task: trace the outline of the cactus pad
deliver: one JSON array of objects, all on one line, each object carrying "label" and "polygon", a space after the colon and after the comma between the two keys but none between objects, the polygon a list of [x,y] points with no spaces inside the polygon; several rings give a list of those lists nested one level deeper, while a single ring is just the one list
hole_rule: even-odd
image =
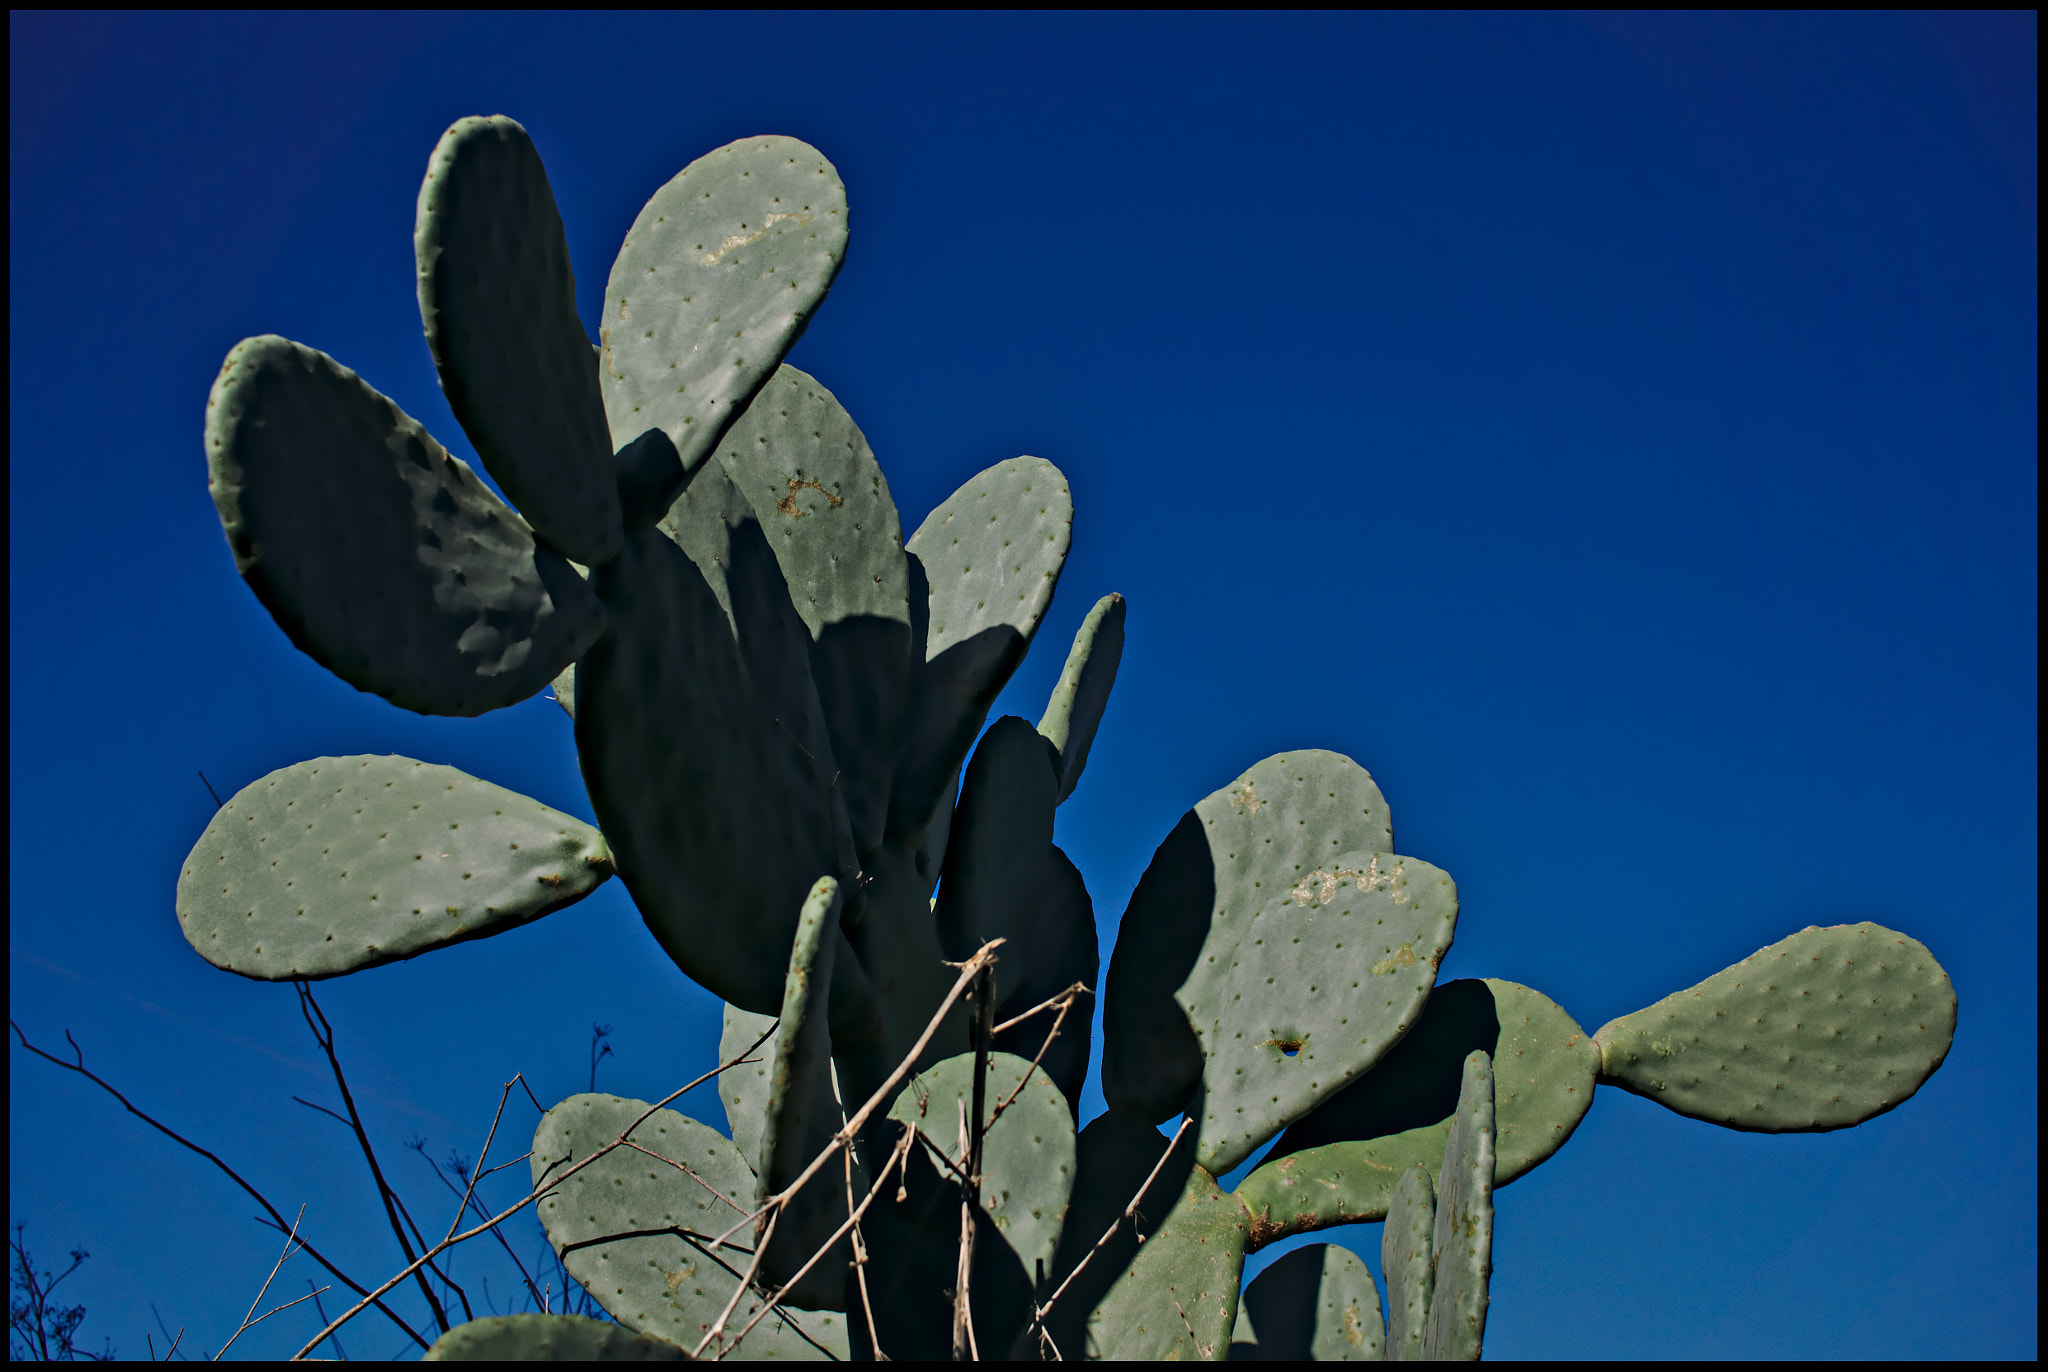
[{"label": "cactus pad", "polygon": [[[1005,939],[997,967],[998,1020],[1010,1020],[1078,982],[1093,990],[1099,971],[1091,900],[1077,870],[1051,841],[1058,783],[1058,756],[1048,740],[1019,717],[999,719],[983,736],[968,767],[949,835],[944,878],[935,909],[943,941],[953,958],[963,958],[991,938]],[[1092,1007],[1083,1002],[1068,1014],[1059,1038],[1046,1051],[1043,1068],[1076,1108],[1087,1066]],[[1030,1059],[1036,1057],[1054,1021],[1051,1011],[1006,1030],[994,1046]]]},{"label": "cactus pad", "polygon": [[1313,1244],[1281,1256],[1251,1281],[1243,1291],[1230,1351],[1231,1361],[1378,1361],[1384,1359],[1384,1331],[1377,1288],[1368,1267],[1350,1250],[1331,1244]]},{"label": "cactus pad", "polygon": [[480,1318],[454,1327],[438,1339],[421,1360],[526,1361],[688,1361],[685,1351],[664,1340],[636,1334],[614,1323],[573,1315],[530,1313],[509,1316]]},{"label": "cactus pad", "polygon": [[[1067,1214],[1075,1172],[1075,1130],[1066,1100],[1041,1071],[1029,1073],[1030,1061],[1007,1053],[990,1052],[985,1083],[985,1108],[993,1117],[984,1134],[982,1204],[1024,1272],[1034,1278],[1051,1269]],[[952,1163],[960,1164],[959,1130],[963,1107],[971,1108],[974,1054],[950,1057],[912,1078],[892,1107],[889,1118],[912,1125]],[[1007,1100],[1001,1115],[993,1113]]]},{"label": "cactus pad", "polygon": [[1066,664],[1037,728],[1053,743],[1059,755],[1059,801],[1064,802],[1078,782],[1109,697],[1123,649],[1126,605],[1122,596],[1113,593],[1100,599],[1078,630]]},{"label": "cactus pad", "polygon": [[593,572],[593,584],[610,609],[614,630],[577,665],[575,737],[586,785],[625,882],[651,931],[685,973],[727,1001],[758,1014],[778,1011],[798,912],[815,878],[837,871],[827,789],[795,737],[765,713],[720,606],[690,558],[659,532],[629,534],[620,557]]},{"label": "cactus pad", "polygon": [[1479,1360],[1487,1314],[1493,1226],[1494,1106],[1492,1066],[1487,1054],[1476,1050],[1465,1061],[1459,1098],[1437,1186],[1435,1227],[1431,1250],[1434,1279],[1421,1353],[1422,1360]]},{"label": "cactus pad", "polygon": [[[1225,1169],[1377,1059],[1418,1012],[1450,935],[1449,881],[1424,863],[1372,857],[1392,851],[1391,822],[1386,802],[1365,770],[1335,752],[1305,751],[1269,757],[1196,805],[1161,845],[1129,901],[1105,983],[1103,1084],[1107,1098],[1160,1120],[1184,1109],[1199,1082],[1209,1089],[1202,1155],[1205,1165]],[[1353,981],[1373,982],[1370,1019],[1352,1013]],[[1258,1090],[1275,1069],[1278,1089]],[[1367,856],[1347,866],[1340,859],[1362,852]],[[1362,921],[1357,935],[1339,934]]]},{"label": "cactus pad", "polygon": [[1441,1167],[1466,1055],[1486,1050],[1494,1060],[1497,1121],[1495,1186],[1506,1185],[1548,1158],[1570,1137],[1591,1101],[1598,1059],[1590,1038],[1560,1007],[1536,991],[1506,981],[1454,980],[1436,988],[1416,1025],[1378,1066],[1288,1130],[1237,1193],[1254,1215],[1254,1238],[1260,1243],[1333,1224],[1375,1220],[1385,1213],[1402,1170],[1419,1164],[1432,1172]]},{"label": "cactus pad", "polygon": [[[844,1122],[834,1091],[827,1009],[843,899],[838,881],[824,876],[813,887],[799,915],[767,1081],[765,1129],[759,1147],[757,1206],[784,1189],[825,1149]],[[785,1205],[761,1268],[761,1284],[780,1288],[822,1247],[849,1213],[843,1166],[822,1171]],[[843,1245],[809,1268],[789,1294],[795,1304],[816,1308],[839,1308],[844,1300],[844,1271],[852,1251]]]},{"label": "cactus pad", "polygon": [[746,138],[697,159],[656,192],[635,219],[609,275],[601,327],[601,376],[606,414],[615,435],[636,435],[653,425],[665,429],[691,472],[704,461],[799,337],[844,262],[848,224],[845,191],[835,168],[817,150],[791,137]]},{"label": "cactus pad", "polygon": [[512,929],[581,900],[611,875],[611,857],[599,832],[572,817],[455,769],[393,755],[315,759],[273,772],[244,788],[221,807],[186,860],[178,882],[177,911],[187,939],[214,965],[263,981],[333,977]]},{"label": "cactus pad", "polygon": [[1767,1132],[1820,1132],[1856,1125],[1903,1103],[1942,1065],[1953,1040],[1957,1002],[1949,977],[1922,943],[1872,923],[1804,929],[1692,987],[1604,1026],[1594,1037],[1602,1059],[1601,1079],[1688,1116],[1737,1129]]},{"label": "cactus pad", "polygon": [[903,836],[921,833],[952,783],[991,705],[1024,655],[1051,600],[1071,542],[1072,506],[1067,480],[1051,462],[1021,456],[978,473],[931,513],[905,546],[918,561],[926,595],[924,661],[913,685],[907,731],[891,797],[889,831]]},{"label": "cactus pad", "polygon": [[832,743],[838,779],[858,852],[871,851],[881,840],[912,670],[908,574],[900,524],[888,487],[863,434],[835,397],[812,377],[786,364],[778,369],[719,445],[719,459],[757,516],[809,638],[810,673]]},{"label": "cactus pad", "polygon": [[351,685],[425,715],[476,715],[518,702],[539,691],[604,632],[604,612],[566,561],[536,543],[528,526],[407,414],[327,355],[277,336],[247,338],[228,353],[208,400],[205,438],[210,488],[238,570],[293,643]]},{"label": "cactus pad", "polygon": [[[752,1256],[752,1225],[745,1222],[756,1183],[734,1145],[707,1127],[669,1110],[653,1110],[643,1102],[602,1095],[572,1095],[543,1116],[533,1141],[532,1172],[537,1187],[630,1131],[634,1148],[616,1148],[561,1182],[538,1201],[539,1218],[570,1274],[626,1328],[692,1349],[716,1320]],[[754,1357],[803,1358],[846,1357],[848,1348],[845,1317],[836,1313],[789,1310],[785,1320],[770,1315],[739,1346]],[[736,1334],[761,1306],[757,1296],[741,1299],[727,1330]],[[721,1245],[713,1241],[738,1226]]]},{"label": "cactus pad", "polygon": [[1382,1236],[1382,1265],[1388,1290],[1385,1360],[1420,1361],[1434,1281],[1431,1250],[1435,1232],[1435,1191],[1428,1171],[1419,1165],[1408,1168],[1393,1187]]},{"label": "cactus pad", "polygon": [[[415,236],[420,314],[446,397],[487,471],[543,538],[568,557],[587,565],[614,557],[621,539],[621,513],[613,475],[612,442],[599,389],[597,360],[577,314],[574,281],[563,226],[544,167],[524,127],[507,117],[461,118],[445,132],[432,154],[418,200]],[[621,434],[621,442],[648,428],[644,423]]]}]

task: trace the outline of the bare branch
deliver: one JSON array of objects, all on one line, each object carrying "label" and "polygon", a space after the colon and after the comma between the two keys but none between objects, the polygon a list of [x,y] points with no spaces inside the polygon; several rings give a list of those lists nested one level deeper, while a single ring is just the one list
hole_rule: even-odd
[{"label": "bare branch", "polygon": [[767,1247],[775,1215],[842,1148],[856,1138],[871,1114],[890,1098],[897,1087],[910,1072],[953,1007],[984,969],[995,963],[995,950],[1006,941],[998,938],[984,945],[974,956],[959,965],[961,972],[920,1036],[900,1063],[809,1165],[784,1190],[771,1197],[756,1214],[768,1216],[769,1229],[758,1240],[744,1279],[723,1311],[691,1353],[694,1358],[721,1335],[741,1295],[752,1283]]},{"label": "bare branch", "polygon": [[1019,1084],[995,1108],[988,1121],[992,1124],[1021,1093],[1059,1033],[1076,995],[1087,993],[1087,987],[1077,982],[1074,986],[1031,1011],[1008,1022],[1012,1025],[1023,1021],[1040,1010],[1057,1002],[1059,1007],[1054,1023]]},{"label": "bare branch", "polygon": [[1075,996],[1093,993],[1084,983],[1077,982],[1068,988],[1043,1001],[1034,1007],[995,1026],[992,1032],[999,1035],[1044,1011],[1053,1008],[1065,1009]]},{"label": "bare branch", "polygon": [[[317,1043],[326,1055],[345,1106],[349,1123],[369,1168],[392,1229],[408,1262],[414,1259],[414,1248],[405,1231],[397,1198],[386,1180],[354,1103],[335,1049],[332,1027],[318,1005],[306,980],[294,981],[299,997],[302,1013]],[[417,1283],[441,1331],[446,1333],[452,1326],[425,1273],[420,1272]]]},{"label": "bare branch", "polygon": [[[288,1233],[284,1248],[258,1292],[237,1330],[214,1356],[212,1360],[218,1361],[241,1333],[259,1321],[252,1318],[258,1305],[284,1263],[293,1253],[297,1239],[297,1228],[303,1217],[303,1203]],[[273,1310],[261,1318],[266,1318]]]},{"label": "bare branch", "polygon": [[[275,1207],[245,1179],[215,1154],[191,1141],[132,1104],[125,1095],[83,1066],[82,1052],[67,1030],[66,1038],[73,1048],[76,1062],[68,1062],[28,1042],[18,1024],[10,1019],[10,1026],[25,1049],[65,1070],[80,1074],[114,1097],[126,1110],[175,1142],[205,1158],[261,1205],[281,1233],[290,1231]],[[432,1346],[381,1299],[372,1299],[367,1289],[353,1280],[309,1243],[300,1239],[301,1248],[339,1281],[364,1298],[364,1305],[372,1304],[423,1349]]]},{"label": "bare branch", "polygon": [[1073,1281],[1096,1255],[1111,1241],[1121,1226],[1133,1219],[1144,1197],[1192,1122],[1192,1117],[1184,1117],[1179,1128],[1129,1203],[1094,1245],[1043,1304],[1035,1307],[1032,1319],[1033,1327],[1043,1335],[1043,1320]]},{"label": "bare branch", "polygon": [[632,1132],[672,1101],[742,1061],[773,1033],[776,1026],[772,1022],[757,1041],[741,1054],[694,1079],[646,1109],[616,1139],[537,1186],[510,1207],[470,1229],[454,1233],[371,1292],[365,1294],[364,1299],[328,1323],[312,1340],[293,1355],[293,1360],[303,1360],[320,1342],[382,1295],[415,1274],[432,1257],[498,1225],[618,1147],[624,1146]]}]

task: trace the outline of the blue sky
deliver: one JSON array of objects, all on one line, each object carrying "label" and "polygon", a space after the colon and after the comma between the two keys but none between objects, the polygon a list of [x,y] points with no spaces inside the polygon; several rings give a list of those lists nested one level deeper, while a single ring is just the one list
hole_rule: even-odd
[{"label": "blue sky", "polygon": [[[236,577],[203,483],[201,408],[223,353],[242,336],[276,331],[338,356],[466,456],[419,333],[409,233],[427,151],[456,117],[506,112],[528,126],[554,180],[590,326],[615,247],[646,196],[693,157],[748,133],[795,134],[835,160],[852,204],[848,266],[792,360],[832,387],[873,442],[908,527],[982,466],[1024,452],[1058,462],[1077,499],[1074,550],[1040,644],[998,709],[1036,717],[1081,615],[1107,590],[1131,602],[1117,696],[1057,836],[1088,879],[1105,942],[1153,848],[1187,806],[1270,752],[1324,746],[1358,758],[1392,801],[1398,847],[1453,873],[1463,910],[1444,976],[1498,975],[1543,989],[1591,1030],[1807,925],[1872,919],[1922,938],[1953,975],[1962,1005],[1953,1055],[1915,1100],[1863,1128],[1825,1136],[1740,1136],[1606,1090],[1567,1149],[1499,1196],[1491,1357],[2032,1357],[2036,1351],[2036,21],[2029,16],[11,16],[11,1014],[39,1044],[73,1031],[92,1066],[238,1165],[361,1277],[397,1266],[361,1165],[338,1126],[290,1099],[333,1100],[289,990],[218,973],[185,946],[170,907],[176,869],[222,792],[312,755],[397,752],[456,766],[588,817],[566,719],[539,699],[478,720],[427,720],[357,693],[296,652]],[[474,1152],[504,1080],[524,1071],[544,1102],[584,1088],[590,1023],[615,1029],[600,1088],[653,1099],[711,1063],[718,1007],[660,956],[618,886],[529,929],[321,987],[385,1163],[423,1206],[443,1209],[407,1138]],[[244,1197],[91,1088],[13,1049],[9,1213],[47,1258],[79,1245],[94,1255],[64,1289],[125,1355],[163,1320],[218,1348],[277,1253]],[[318,1326],[301,1309],[245,1335],[234,1354],[285,1353]],[[351,1356],[388,1356],[398,1341],[364,1331]],[[1377,1268],[1377,1228],[1340,1234]]]}]

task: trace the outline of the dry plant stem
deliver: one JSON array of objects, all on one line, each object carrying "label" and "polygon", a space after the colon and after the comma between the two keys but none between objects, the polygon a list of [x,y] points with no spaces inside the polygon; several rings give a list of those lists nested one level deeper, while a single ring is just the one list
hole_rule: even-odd
[{"label": "dry plant stem", "polygon": [[1016,1099],[1037,1069],[1045,1053],[1057,1036],[1077,994],[1087,994],[1087,987],[1077,982],[1073,987],[1030,1011],[1007,1022],[992,1033],[1020,1022],[1042,1009],[1057,1003],[1058,1013],[1052,1026],[1024,1076],[1013,1090],[995,1108],[989,1117],[990,1125]]},{"label": "dry plant stem", "polygon": [[[237,1329],[215,1354],[211,1360],[218,1361],[243,1331],[277,1311],[266,1312],[265,1316],[255,1317],[255,1310],[285,1262],[293,1253],[297,1238],[297,1228],[303,1217],[304,1205],[302,1204],[288,1232],[285,1245]],[[277,1308],[288,1308],[288,1304]]]},{"label": "dry plant stem", "polygon": [[[245,1179],[215,1154],[191,1141],[133,1105],[125,1095],[82,1065],[82,1052],[67,1030],[66,1038],[73,1048],[77,1062],[68,1062],[29,1043],[17,1023],[10,1019],[10,1026],[25,1049],[65,1070],[82,1075],[120,1102],[126,1110],[175,1142],[205,1158],[261,1205],[279,1232],[289,1232],[290,1228],[275,1207]],[[352,1279],[308,1242],[300,1239],[300,1247],[335,1278],[364,1299],[363,1305],[373,1305],[424,1350],[432,1345],[385,1303]]]},{"label": "dry plant stem", "polygon": [[613,1141],[532,1190],[528,1194],[500,1213],[469,1229],[451,1234],[433,1249],[393,1276],[355,1305],[335,1318],[293,1356],[293,1360],[303,1360],[336,1330],[384,1294],[414,1274],[430,1258],[449,1248],[494,1228],[574,1175],[625,1143],[630,1134],[668,1104],[697,1086],[744,1060],[775,1032],[776,1023],[772,1021],[758,1040],[741,1054],[692,1080],[649,1107]]},{"label": "dry plant stem", "polygon": [[987,1064],[994,1021],[992,966],[978,975],[973,994],[972,1041],[975,1058],[971,1092],[971,1112],[963,1102],[959,1127],[961,1156],[966,1168],[961,1200],[961,1222],[953,1317],[953,1360],[979,1360],[973,1329],[970,1288],[975,1238],[975,1213],[978,1209],[985,1121]]},{"label": "dry plant stem", "polygon": [[994,1026],[992,1032],[998,1035],[1049,1009],[1062,1009],[1077,995],[1093,994],[1085,983],[1078,982],[1048,998],[1032,1008]]},{"label": "dry plant stem", "polygon": [[[737,1347],[758,1323],[777,1308],[790,1289],[848,1233],[858,1234],[858,1222],[882,1190],[890,1172],[901,1168],[906,1161],[913,1136],[912,1131],[906,1127],[881,1174],[857,1208],[850,1208],[849,1218],[819,1248],[795,1275],[768,1299],[733,1340],[733,1347]],[[872,1344],[873,1318],[870,1308],[868,1314]],[[877,1360],[887,1360],[876,1348]],[[862,1289],[865,1302],[866,1292],[863,1275]]]},{"label": "dry plant stem", "polygon": [[1181,1125],[1130,1202],[1048,1299],[1034,1310],[1033,1323],[1042,1332],[1042,1322],[1071,1283],[1113,1237],[1121,1226],[1133,1218],[1145,1195],[1193,1121],[1185,1116]]},{"label": "dry plant stem", "polygon": [[[869,1116],[886,1102],[914,1066],[951,1009],[985,968],[994,965],[994,952],[1005,940],[993,939],[962,965],[958,978],[907,1055],[810,1164],[784,1190],[771,1197],[751,1219],[777,1212],[842,1148],[847,1146],[865,1125]],[[765,1233],[759,1240],[744,1277],[717,1320],[690,1354],[695,1358],[720,1337],[740,1297],[752,1283],[769,1242]],[[743,1226],[735,1226],[724,1238]]]},{"label": "dry plant stem", "polygon": [[858,1221],[861,1212],[855,1209],[852,1192],[852,1154],[842,1149],[847,1206],[853,1221],[850,1231],[856,1281],[868,1326],[870,1350],[875,1361],[890,1360],[880,1348],[865,1271],[868,1256]]},{"label": "dry plant stem", "polygon": [[[346,1109],[349,1123],[368,1165],[393,1232],[408,1263],[415,1259],[414,1249],[406,1234],[395,1195],[387,1182],[355,1105],[335,1049],[332,1027],[318,1005],[307,982],[299,979],[294,984],[299,996],[302,1013],[316,1041],[326,1055]],[[441,1302],[436,1297],[425,1271],[417,1271],[415,1277],[440,1330],[445,1333],[451,1326]]]}]

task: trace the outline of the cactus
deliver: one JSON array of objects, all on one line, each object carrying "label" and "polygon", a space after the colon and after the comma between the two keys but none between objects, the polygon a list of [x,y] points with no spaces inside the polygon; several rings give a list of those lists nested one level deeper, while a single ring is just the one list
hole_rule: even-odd
[{"label": "cactus", "polygon": [[[1921,943],[1872,925],[1807,930],[1591,1036],[1542,993],[1504,980],[1436,982],[1459,912],[1451,876],[1395,847],[1390,806],[1364,767],[1328,751],[1263,759],[1192,807],[1162,842],[1124,912],[1105,978],[1087,884],[1052,838],[1103,719],[1124,645],[1125,601],[1105,595],[1086,618],[1041,721],[985,718],[1047,613],[1072,537],[1068,482],[1050,462],[1022,456],[972,476],[908,536],[858,425],[822,383],[783,362],[844,263],[848,206],[832,164],[793,138],[747,138],[695,161],[647,202],[610,273],[599,342],[582,333],[563,230],[538,152],[517,122],[462,119],[435,147],[418,203],[420,315],[450,405],[509,504],[392,403],[324,353],[267,335],[230,351],[208,402],[205,441],[212,491],[237,568],[292,642],[348,682],[422,714],[479,715],[553,688],[569,716],[598,829],[447,767],[396,757],[319,758],[250,782],[209,823],[179,877],[177,915],[192,946],[223,969],[267,980],[333,977],[516,927],[574,903],[616,873],[678,969],[725,1000],[723,1132],[650,1103],[581,1094],[545,1113],[530,1154],[538,1213],[567,1268],[627,1331],[555,1315],[475,1322],[443,1337],[431,1357],[654,1359],[685,1353],[761,1357],[1478,1358],[1487,1310],[1494,1194],[1565,1144],[1604,1082],[1726,1128],[1773,1131],[1842,1129],[1900,1105],[1942,1062],[1954,1033],[1954,990]],[[1239,1293],[1246,1254],[1291,1235],[1384,1218],[1385,1307],[1359,1259],[1327,1244],[1295,1251]],[[1096,989],[1102,990],[1106,1113],[1077,1129]],[[1217,1180],[1272,1145],[1232,1192]]]}]

